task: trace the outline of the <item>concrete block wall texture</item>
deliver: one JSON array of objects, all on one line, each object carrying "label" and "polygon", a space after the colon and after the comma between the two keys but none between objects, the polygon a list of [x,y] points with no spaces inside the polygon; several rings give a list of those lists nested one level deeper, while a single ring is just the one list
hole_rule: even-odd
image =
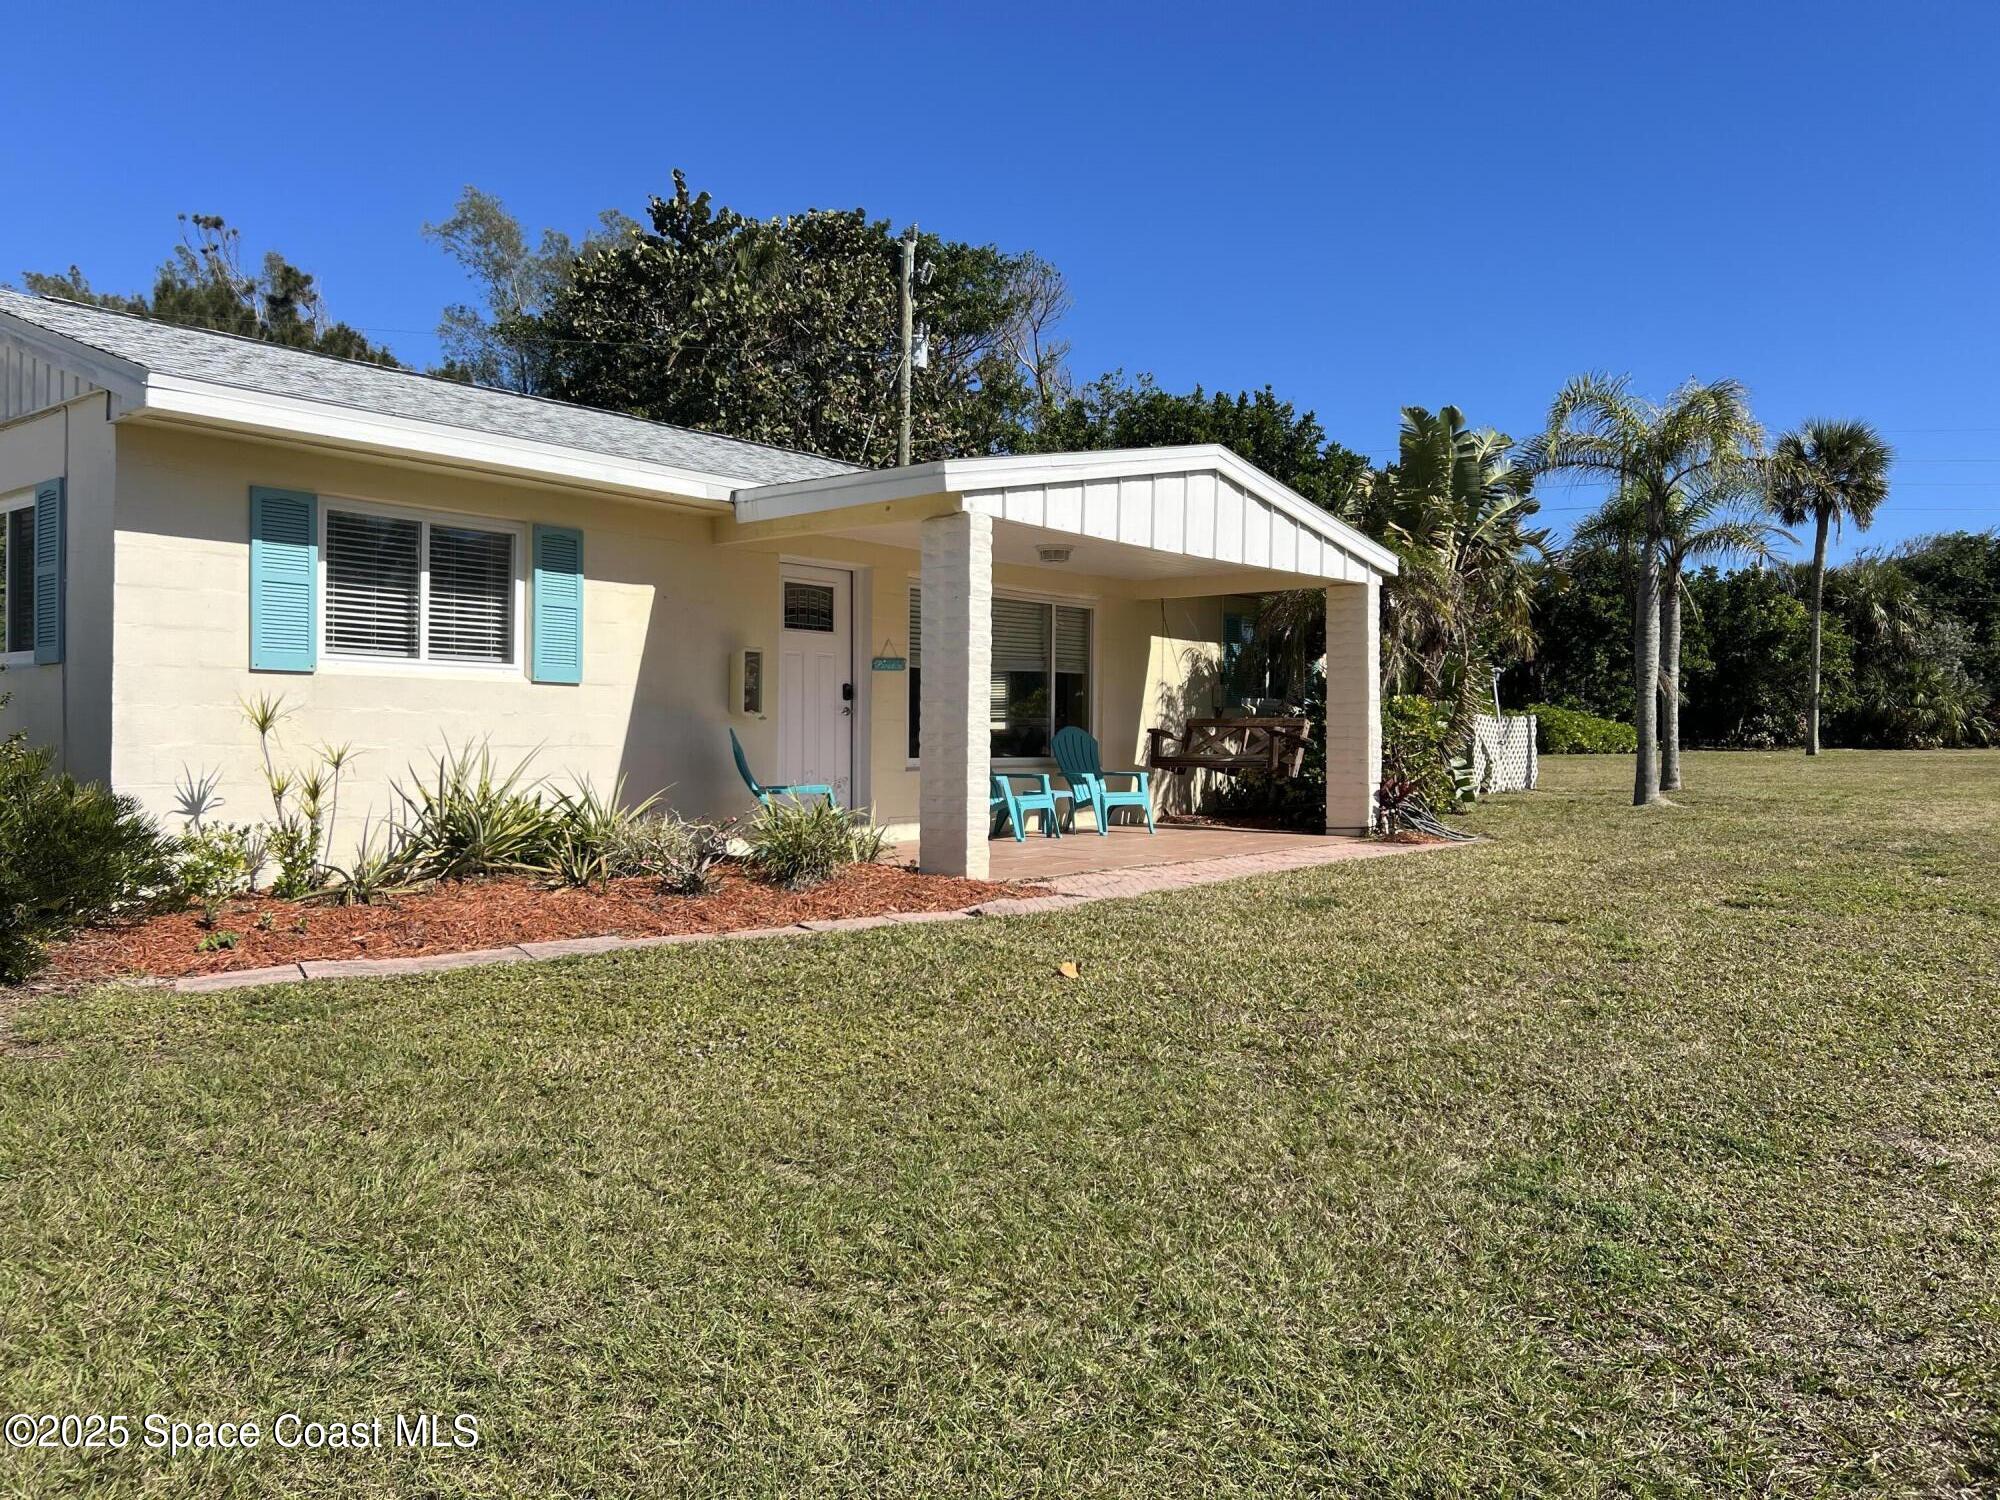
[{"label": "concrete block wall texture", "polygon": [[52,478],[66,482],[64,659],[60,664],[23,662],[0,671],[0,735],[22,730],[33,743],[55,748],[58,766],[86,780],[108,779],[113,665],[111,627],[113,505],[116,491],[118,451],[104,394],[93,393],[0,428],[0,498],[13,498]]},{"label": "concrete block wall texture", "polygon": [[988,872],[992,625],[992,519],[980,513],[955,513],[922,522],[920,624],[925,645],[920,695],[920,755],[922,766],[919,815],[922,868],[936,872],[984,879]]},{"label": "concrete block wall texture", "polygon": [[1326,594],[1326,831],[1353,834],[1369,832],[1373,824],[1375,792],[1381,780],[1382,747],[1379,651],[1379,583],[1329,585]]},{"label": "concrete block wall texture", "polygon": [[[0,494],[63,475],[70,489],[67,661],[1,673],[0,733],[16,727],[62,750],[68,769],[132,795],[171,826],[180,778],[219,771],[226,818],[246,822],[270,816],[257,740],[239,704],[262,694],[282,694],[291,712],[279,731],[280,764],[307,764],[320,744],[352,744],[357,754],[342,787],[336,858],[396,809],[395,789],[445,746],[487,741],[507,764],[534,753],[534,770],[563,783],[576,776],[641,797],[661,788],[688,815],[745,814],[750,802],[729,758],[727,731],[734,727],[762,774],[777,775],[777,719],[734,715],[728,706],[729,659],[744,646],[776,647],[783,559],[799,551],[854,571],[866,618],[857,622],[857,688],[868,695],[856,757],[877,820],[914,834],[923,826],[922,775],[908,758],[908,676],[867,671],[868,657],[906,646],[908,589],[943,558],[844,537],[718,547],[708,514],[373,458],[109,420],[100,395],[0,428]],[[585,535],[585,672],[581,685],[534,684],[521,672],[428,670],[401,663],[322,663],[310,675],[249,670],[248,493],[257,484],[441,515],[579,526]],[[1220,598],[1149,599],[1125,579],[991,562],[992,520],[948,516],[947,602],[963,613],[964,625],[933,626],[932,642],[964,638],[980,655],[948,686],[965,736],[944,784],[966,791],[929,815],[951,819],[968,866],[983,856],[988,772],[991,602],[994,590],[1075,601],[1093,610],[1093,724],[1108,764],[1142,764],[1146,728],[1212,709],[1221,645]]]},{"label": "concrete block wall texture", "polygon": [[[174,783],[185,772],[222,772],[223,818],[245,822],[270,816],[256,734],[242,717],[241,699],[282,694],[291,712],[278,731],[280,764],[309,762],[319,744],[352,744],[357,754],[343,784],[337,845],[351,848],[366,819],[377,825],[397,807],[392,785],[422,773],[439,750],[490,741],[495,759],[509,766],[532,753],[534,771],[562,785],[584,777],[606,792],[623,777],[630,797],[670,787],[669,801],[692,816],[745,813],[752,802],[732,764],[727,731],[735,727],[754,763],[775,778],[777,721],[729,714],[729,656],[746,645],[775,646],[781,604],[777,557],[713,545],[708,516],[560,490],[305,450],[139,428],[120,430],[114,607],[103,612],[115,637],[109,751],[111,782],[173,825]],[[585,538],[585,677],[580,685],[534,684],[524,672],[322,662],[310,675],[249,670],[248,495],[251,484],[314,491],[324,506],[344,498],[529,526],[538,521],[581,527]]]}]

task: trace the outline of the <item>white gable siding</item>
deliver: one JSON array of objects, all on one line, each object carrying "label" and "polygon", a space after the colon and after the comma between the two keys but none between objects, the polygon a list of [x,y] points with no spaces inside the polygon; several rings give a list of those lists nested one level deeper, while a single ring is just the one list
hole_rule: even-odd
[{"label": "white gable siding", "polygon": [[1226,474],[1209,468],[1044,485],[1032,483],[965,492],[965,506],[1000,520],[1230,564],[1325,579],[1359,582],[1375,570],[1369,561],[1348,552]]},{"label": "white gable siding", "polygon": [[8,421],[59,405],[98,388],[77,372],[58,365],[14,340],[0,336],[0,421]]}]

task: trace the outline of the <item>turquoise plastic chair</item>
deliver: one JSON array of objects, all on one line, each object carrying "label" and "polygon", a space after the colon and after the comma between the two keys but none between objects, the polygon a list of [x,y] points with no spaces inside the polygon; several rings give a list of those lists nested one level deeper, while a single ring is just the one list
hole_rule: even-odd
[{"label": "turquoise plastic chair", "polygon": [[[994,833],[1010,825],[1016,842],[1026,842],[1026,814],[1041,813],[1044,836],[1060,838],[1065,809],[1063,805],[1072,801],[1069,791],[1054,789],[1049,774],[1021,772],[1006,773],[996,772],[991,777],[994,793],[989,800],[989,807],[996,811]],[[1016,778],[1039,784],[1037,789],[1019,791],[1012,784]]]},{"label": "turquoise plastic chair", "polygon": [[[1081,728],[1071,726],[1059,730],[1053,740],[1053,754],[1069,786],[1076,805],[1091,804],[1100,836],[1108,834],[1110,812],[1123,806],[1142,810],[1150,836],[1155,831],[1148,772],[1140,770],[1103,770],[1097,740]],[[1133,786],[1117,790],[1108,785],[1108,778],[1130,778]]]},{"label": "turquoise plastic chair", "polygon": [[803,799],[823,795],[830,808],[838,809],[839,805],[832,786],[821,784],[770,785],[760,783],[754,775],[735,731],[730,729],[729,736],[736,766],[742,778],[760,805],[766,808],[773,806],[773,798],[783,796]]}]

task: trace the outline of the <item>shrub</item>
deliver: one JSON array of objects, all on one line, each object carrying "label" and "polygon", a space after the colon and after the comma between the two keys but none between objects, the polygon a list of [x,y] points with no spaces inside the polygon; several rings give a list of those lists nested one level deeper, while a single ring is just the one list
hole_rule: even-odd
[{"label": "shrub", "polygon": [[317,829],[305,819],[291,817],[273,826],[265,832],[265,853],[277,869],[269,893],[281,899],[296,900],[312,893],[321,883],[320,839]]},{"label": "shrub", "polygon": [[726,856],[730,825],[687,820],[669,811],[630,818],[619,827],[606,854],[616,876],[646,876],[656,879],[664,892],[681,895],[704,895],[714,884],[717,865]]},{"label": "shrub", "polygon": [[1470,770],[1463,756],[1453,753],[1460,748],[1449,711],[1435,700],[1418,695],[1389,696],[1382,707],[1384,786],[1395,786],[1399,800],[1417,799],[1434,814],[1460,808],[1472,800],[1474,789]]},{"label": "shrub", "polygon": [[239,825],[209,824],[186,831],[179,839],[173,854],[174,885],[181,899],[200,907],[202,924],[212,928],[227,900],[251,887],[263,858],[261,832]]},{"label": "shrub", "polygon": [[1538,748],[1543,754],[1632,754],[1637,748],[1636,732],[1632,725],[1599,717],[1580,710],[1538,703],[1525,711],[1536,716]]},{"label": "shrub", "polygon": [[375,827],[365,822],[352,861],[344,868],[330,865],[325,868],[334,879],[320,894],[339,905],[369,905],[385,899],[402,885],[401,868],[393,840],[379,847],[374,838]]},{"label": "shrub", "polygon": [[855,825],[847,812],[818,801],[800,803],[781,801],[761,810],[747,831],[750,863],[766,878],[797,892],[829,880],[841,867],[878,855],[887,840],[880,830],[868,825]]},{"label": "shrub", "polygon": [[393,789],[403,809],[392,834],[399,877],[406,881],[460,879],[499,873],[551,873],[563,821],[558,809],[543,802],[537,793],[540,781],[527,778],[532,754],[504,773],[496,769],[489,745],[452,752],[448,744],[435,758],[430,780],[415,779],[412,791],[399,784]]},{"label": "shrub", "polygon": [[51,770],[51,751],[29,748],[20,733],[0,739],[0,983],[16,983],[40,968],[44,946],[81,926],[155,904],[173,887],[168,841],[131,800]]},{"label": "shrub", "polygon": [[552,808],[556,821],[552,844],[551,868],[556,877],[567,885],[606,884],[612,877],[640,872],[621,867],[619,858],[629,830],[642,821],[660,798],[657,793],[631,808],[623,804],[624,784],[622,778],[608,798],[600,795],[588,781],[580,781],[575,792],[559,794]]}]

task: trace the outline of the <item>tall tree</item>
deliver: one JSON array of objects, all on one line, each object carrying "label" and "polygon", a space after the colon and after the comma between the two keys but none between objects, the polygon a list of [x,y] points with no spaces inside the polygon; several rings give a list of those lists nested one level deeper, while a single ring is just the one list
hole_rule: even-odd
[{"label": "tall tree", "polygon": [[150,296],[96,292],[74,264],[63,274],[24,272],[24,285],[33,293],[89,303],[181,325],[216,330],[319,353],[390,366],[398,363],[387,348],[373,343],[352,326],[331,318],[314,278],[273,250],[266,253],[256,275],[242,269],[240,232],[216,214],[182,214],[182,238],[158,272]]},{"label": "tall tree", "polygon": [[[1660,568],[1659,781],[1662,792],[1681,789],[1681,675],[1685,578],[1690,565],[1735,560],[1772,561],[1774,542],[1791,538],[1749,508],[1761,490],[1753,470],[1733,466],[1704,473],[1695,484],[1677,488],[1668,495],[1659,547]],[[1572,533],[1572,545],[1587,549],[1613,549],[1629,559],[1645,539],[1644,507],[1630,490],[1621,489]]]},{"label": "tall tree", "polygon": [[1590,374],[1571,380],[1552,403],[1546,432],[1530,445],[1529,464],[1538,473],[1568,472],[1606,480],[1637,509],[1639,541],[1634,561],[1633,620],[1634,721],[1638,742],[1634,780],[1634,805],[1645,806],[1660,799],[1658,690],[1661,664],[1661,605],[1665,544],[1674,496],[1701,488],[1723,489],[1734,476],[1752,471],[1764,437],[1749,408],[1747,392],[1738,382],[1686,383],[1658,405],[1633,395],[1627,378]]},{"label": "tall tree", "polygon": [[[459,302],[444,309],[437,332],[447,360],[436,373],[477,384],[536,394],[546,389],[548,356],[541,320],[567,281],[580,250],[567,233],[547,228],[535,244],[498,197],[469,184],[463,189],[448,219],[423,225],[423,235],[449,254],[479,288],[484,307]],[[605,210],[584,243],[585,249],[608,245],[638,232],[639,225],[617,210]]]},{"label": "tall tree", "polygon": [[1163,391],[1149,374],[1132,381],[1118,370],[1100,377],[1073,394],[1038,406],[1032,431],[1023,434],[1017,445],[1025,450],[1051,452],[1219,443],[1334,514],[1350,518],[1368,468],[1366,458],[1330,439],[1312,411],[1302,413],[1268,387],[1254,392],[1208,392],[1198,385],[1188,394]]},{"label": "tall tree", "polygon": [[1809,672],[1806,755],[1817,756],[1821,748],[1821,640],[1828,532],[1850,522],[1865,532],[1888,492],[1888,472],[1894,456],[1888,444],[1865,422],[1853,420],[1813,420],[1778,439],[1769,468],[1771,508],[1787,526],[1800,526],[1811,520],[1815,529],[1810,605],[1812,637]]},{"label": "tall tree", "polygon": [[1512,440],[1492,429],[1470,429],[1458,407],[1404,407],[1397,462],[1374,477],[1358,507],[1359,524],[1396,552],[1401,570],[1384,591],[1384,675],[1389,682],[1451,704],[1465,718],[1489,692],[1491,666],[1505,654],[1523,654],[1532,642],[1532,596],[1538,568],[1547,559],[1549,532],[1527,524],[1540,508],[1532,493],[1533,475],[1512,458]]},{"label": "tall tree", "polygon": [[[1740,568],[1725,572],[1711,565],[1690,571],[1684,582],[1689,622],[1682,669],[1687,688],[1683,717],[1686,742],[1740,748],[1769,748],[1797,743],[1802,728],[1809,633],[1808,613],[1789,567]],[[1849,674],[1849,644],[1838,630],[1828,638],[1828,681],[1845,684]]]},{"label": "tall tree", "polygon": [[[900,248],[890,226],[859,211],[817,211],[763,221],[719,206],[676,173],[674,195],[650,200],[647,228],[583,249],[537,324],[548,353],[549,393],[568,399],[873,465],[894,462]],[[1058,278],[1027,256],[923,235],[918,257],[929,269],[918,296],[917,319],[928,334],[929,364],[915,372],[914,449],[917,460],[1007,450],[1018,438],[1040,386],[1057,389],[1060,350],[1050,333],[1065,301]]]}]

